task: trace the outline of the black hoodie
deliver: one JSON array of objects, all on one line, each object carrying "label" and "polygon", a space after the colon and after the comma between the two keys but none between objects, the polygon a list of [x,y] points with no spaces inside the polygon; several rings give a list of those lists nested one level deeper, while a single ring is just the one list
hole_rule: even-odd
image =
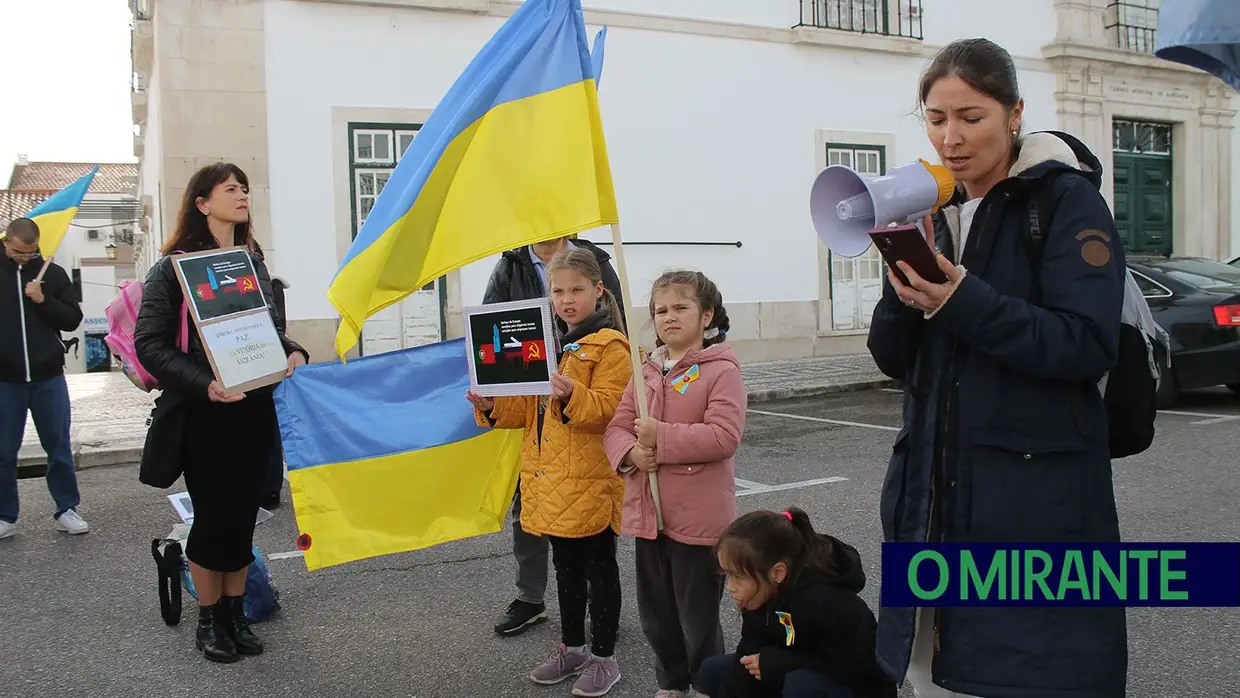
[{"label": "black hoodie", "polygon": [[0,253],[0,382],[23,383],[48,379],[63,375],[65,347],[60,333],[76,330],[83,317],[75,287],[63,268],[54,263],[50,264],[42,280],[44,303],[36,303],[24,294],[26,285],[36,279],[44,261],[40,255],[21,266],[6,255]]},{"label": "black hoodie", "polygon": [[875,657],[876,619],[865,601],[857,595],[865,587],[865,575],[856,549],[831,536],[819,533],[819,538],[833,550],[827,570],[809,564],[781,588],[777,596],[759,609],[743,612],[741,639],[736,652],[741,657],[758,653],[761,680],[754,679],[739,662],[727,686],[727,695],[733,698],[778,698],[781,694],[785,677],[794,670],[806,669],[821,673],[852,690],[855,698],[896,698],[896,683],[878,667]]},{"label": "black hoodie", "polygon": [[[546,297],[539,274],[534,265],[528,245],[503,253],[493,270],[484,293],[483,304],[488,304]],[[582,239],[572,239],[572,245],[593,253],[600,266],[604,287],[610,291],[622,308],[624,300],[619,279],[610,262],[611,256],[592,242]]]}]

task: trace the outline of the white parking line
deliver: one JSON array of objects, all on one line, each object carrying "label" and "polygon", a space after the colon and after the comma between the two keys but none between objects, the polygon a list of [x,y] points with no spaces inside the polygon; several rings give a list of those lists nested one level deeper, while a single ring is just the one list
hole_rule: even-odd
[{"label": "white parking line", "polygon": [[279,560],[304,557],[304,552],[299,550],[294,551],[273,553],[266,556],[271,560]]},{"label": "white parking line", "polygon": [[833,424],[844,426],[850,426],[898,432],[901,428],[882,425],[824,418],[784,413],[766,411],[762,410],[750,409],[749,412],[762,415],[780,417],[805,421]]},{"label": "white parking line", "polygon": [[1188,417],[1200,417],[1204,419],[1191,422],[1191,424],[1200,425],[1205,425],[1240,420],[1240,415],[1230,415],[1222,414],[1172,410],[1159,410],[1160,413]]},{"label": "white parking line", "polygon": [[768,485],[740,479],[735,480],[736,484],[744,489],[736,492],[736,497],[780,491],[799,489],[811,486],[846,481],[847,478],[836,476],[820,478],[776,485]]}]

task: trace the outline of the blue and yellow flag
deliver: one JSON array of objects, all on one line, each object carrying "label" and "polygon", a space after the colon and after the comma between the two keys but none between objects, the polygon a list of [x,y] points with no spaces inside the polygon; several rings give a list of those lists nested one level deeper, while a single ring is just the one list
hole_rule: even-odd
[{"label": "blue and yellow flag", "polygon": [[464,397],[470,385],[464,338],[356,359],[347,366],[338,362],[302,366],[276,389],[275,396],[292,498],[300,531],[298,545],[310,570],[376,556],[408,551],[501,530],[517,485],[522,430],[487,430],[477,426],[472,405]]},{"label": "blue and yellow flag", "polygon": [[489,41],[445,95],[398,164],[347,253],[327,293],[342,319],[336,338],[336,350],[341,359],[356,344],[365,319],[450,271],[501,251],[618,222],[617,206],[604,138],[591,54],[588,46],[580,0],[527,0]]},{"label": "blue and yellow flag", "polygon": [[51,259],[55,254],[60,244],[77,214],[82,201],[100,167],[96,166],[90,172],[54,194],[27,213],[25,217],[31,219],[38,225],[40,233],[39,249],[44,259]]}]

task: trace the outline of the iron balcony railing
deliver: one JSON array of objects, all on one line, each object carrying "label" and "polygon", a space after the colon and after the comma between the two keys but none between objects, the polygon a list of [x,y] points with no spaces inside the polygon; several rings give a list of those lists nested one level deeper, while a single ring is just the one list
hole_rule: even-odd
[{"label": "iron balcony railing", "polygon": [[1106,10],[1105,28],[1110,39],[1117,48],[1136,52],[1153,53],[1157,37],[1158,15],[1162,0],[1110,0]]},{"label": "iron balcony railing", "polygon": [[800,0],[800,20],[796,27],[803,26],[868,34],[874,34],[919,39],[923,38],[921,0]]}]

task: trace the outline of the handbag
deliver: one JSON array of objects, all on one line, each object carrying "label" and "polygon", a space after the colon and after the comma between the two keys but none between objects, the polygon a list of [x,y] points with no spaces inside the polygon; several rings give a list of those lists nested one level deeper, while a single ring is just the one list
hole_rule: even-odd
[{"label": "handbag", "polygon": [[[171,392],[165,389],[156,398],[150,415],[146,421],[147,431],[140,461],[139,482],[160,489],[169,488],[179,479],[183,471],[182,462],[184,432],[188,417],[188,401],[175,391]],[[181,326],[176,347],[183,353],[189,354],[189,340],[186,303],[183,298],[181,310]]]},{"label": "handbag", "polygon": [[180,478],[183,469],[182,462],[185,429],[188,421],[189,400],[175,391],[163,391],[155,400],[155,404],[147,421],[148,428],[140,462],[139,480],[142,484],[161,489],[169,488]]}]

